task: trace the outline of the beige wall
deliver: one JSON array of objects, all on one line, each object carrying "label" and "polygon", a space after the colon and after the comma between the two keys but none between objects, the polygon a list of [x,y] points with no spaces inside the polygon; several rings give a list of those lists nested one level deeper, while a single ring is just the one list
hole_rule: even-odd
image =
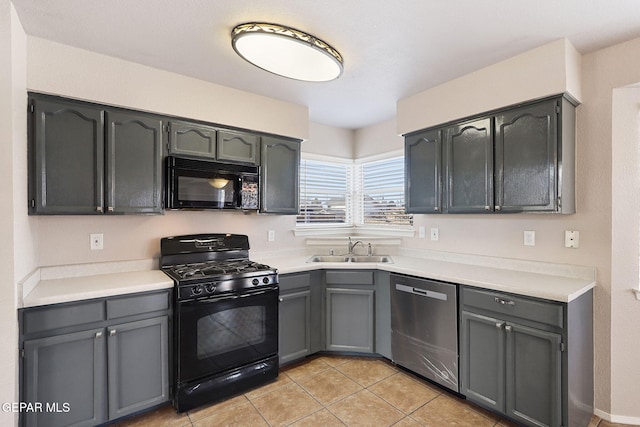
[{"label": "beige wall", "polygon": [[[0,374],[0,403],[18,402],[18,350],[17,346],[18,338],[16,309],[17,305],[17,283],[26,273],[34,268],[36,262],[33,247],[34,236],[31,232],[31,222],[26,216],[26,150],[26,133],[25,129],[26,117],[26,37],[12,4],[7,0],[0,0],[0,91],[0,138],[3,154],[0,158],[0,199],[4,202],[3,213],[0,222],[0,234],[2,242],[0,246],[0,269],[3,273],[3,279],[0,285],[0,342],[6,343],[0,348],[0,363],[3,368]],[[17,423],[17,414],[2,410],[0,414],[0,425],[13,425]]]},{"label": "beige wall", "polygon": [[524,53],[401,100],[397,104],[397,134],[403,134],[482,112],[534,99],[565,92],[570,93],[576,100],[581,100],[580,69],[580,55],[567,39],[561,39]]},{"label": "beige wall", "polygon": [[404,141],[403,137],[397,134],[396,118],[388,120],[365,128],[355,130],[354,151],[354,158],[359,159],[380,154],[404,149]]},{"label": "beige wall", "polygon": [[302,147],[302,152],[324,155],[329,155],[337,157],[350,159],[354,158],[353,145],[354,132],[352,130],[337,128],[318,123],[309,122],[309,139],[303,142]]}]

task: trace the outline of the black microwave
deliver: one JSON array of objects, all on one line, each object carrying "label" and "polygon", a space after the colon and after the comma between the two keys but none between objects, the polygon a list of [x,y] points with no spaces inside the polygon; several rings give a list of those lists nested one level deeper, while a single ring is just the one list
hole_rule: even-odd
[{"label": "black microwave", "polygon": [[166,160],[166,184],[165,205],[167,209],[222,209],[255,210],[259,209],[259,170],[258,166],[219,163],[211,161],[168,156]]}]

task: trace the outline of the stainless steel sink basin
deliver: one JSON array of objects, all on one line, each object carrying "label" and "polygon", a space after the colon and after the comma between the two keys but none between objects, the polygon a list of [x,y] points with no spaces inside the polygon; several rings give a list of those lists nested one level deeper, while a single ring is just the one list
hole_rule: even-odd
[{"label": "stainless steel sink basin", "polygon": [[393,262],[390,256],[383,256],[374,255],[370,256],[353,256],[349,258],[349,262],[361,262],[382,263],[393,263]]},{"label": "stainless steel sink basin", "polygon": [[364,262],[375,263],[394,263],[390,256],[382,255],[370,255],[372,256],[364,255],[315,255],[307,260],[308,263],[317,262],[337,263],[352,262],[360,263]]}]

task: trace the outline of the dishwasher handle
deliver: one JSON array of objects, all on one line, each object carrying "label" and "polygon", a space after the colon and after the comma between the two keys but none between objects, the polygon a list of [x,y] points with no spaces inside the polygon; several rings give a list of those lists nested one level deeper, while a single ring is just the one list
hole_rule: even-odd
[{"label": "dishwasher handle", "polygon": [[398,291],[404,292],[420,296],[425,297],[446,301],[448,300],[447,294],[440,292],[432,291],[420,288],[409,286],[402,284],[396,283],[395,288]]}]

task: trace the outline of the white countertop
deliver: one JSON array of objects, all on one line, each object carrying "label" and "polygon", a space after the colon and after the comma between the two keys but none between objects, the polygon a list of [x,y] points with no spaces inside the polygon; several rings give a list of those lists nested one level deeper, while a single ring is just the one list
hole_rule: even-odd
[{"label": "white countertop", "polygon": [[391,256],[393,263],[345,263],[319,262],[307,263],[308,255],[274,257],[264,256],[253,259],[277,268],[280,274],[294,273],[319,269],[376,269],[477,287],[527,296],[563,302],[569,302],[595,287],[595,270],[588,267],[522,262],[516,260],[494,259],[489,264],[503,264],[504,268],[493,265],[482,265],[406,256]]},{"label": "white countertop", "polygon": [[[418,252],[407,250],[399,255],[392,255],[393,263],[307,263],[310,255],[297,253],[263,254],[252,255],[251,259],[277,268],[280,274],[326,269],[376,269],[522,295],[563,302],[569,302],[595,287],[595,268],[458,254]],[[173,288],[173,281],[161,271],[154,268],[154,260],[144,260],[72,266],[46,267],[38,270],[22,282],[24,293],[21,307],[29,307],[163,289]]]}]

